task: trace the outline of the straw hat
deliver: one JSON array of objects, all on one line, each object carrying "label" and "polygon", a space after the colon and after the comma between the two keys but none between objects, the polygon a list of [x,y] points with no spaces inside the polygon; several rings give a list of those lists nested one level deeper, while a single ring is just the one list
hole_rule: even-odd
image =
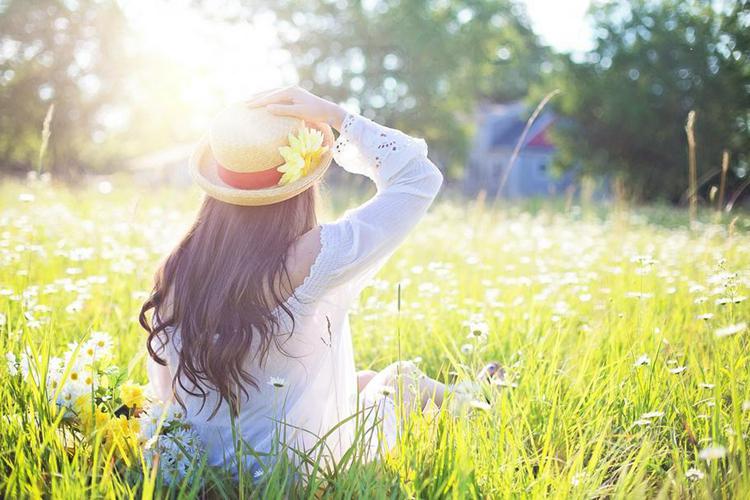
[{"label": "straw hat", "polygon": [[[307,123],[300,119],[275,115],[262,108],[251,108],[240,102],[225,109],[213,121],[209,131],[200,141],[190,159],[189,166],[191,177],[209,196],[227,203],[246,206],[269,205],[289,199],[303,192],[320,179],[330,164],[333,154],[334,137],[330,127],[323,123]],[[323,144],[328,148],[301,178],[283,185],[277,185],[282,174],[276,169],[285,163],[278,148],[288,145],[288,134],[295,134],[304,126],[319,130],[323,135]]]}]

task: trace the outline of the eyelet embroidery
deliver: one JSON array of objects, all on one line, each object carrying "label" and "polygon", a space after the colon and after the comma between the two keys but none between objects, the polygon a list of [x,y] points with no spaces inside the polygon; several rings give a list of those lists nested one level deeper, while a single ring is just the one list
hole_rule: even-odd
[{"label": "eyelet embroidery", "polygon": [[[367,120],[356,115],[348,114],[342,123],[341,133],[334,147],[335,152],[339,154],[346,150],[352,140],[359,141],[362,152],[365,156],[374,157],[374,166],[377,170],[386,161],[390,155],[400,150],[403,145],[401,143],[404,138],[400,132],[374,124],[380,130],[377,136],[365,137],[353,137],[362,129],[356,129],[355,125],[359,119],[364,124],[368,124]],[[376,144],[370,143],[374,138]]]},{"label": "eyelet embroidery", "polygon": [[340,153],[345,150],[350,141],[349,142],[348,136],[351,129],[355,121],[355,116],[351,114],[347,114],[344,119],[342,123],[341,131],[340,135],[335,144],[334,148],[336,153]]},{"label": "eyelet embroidery", "polygon": [[351,127],[353,124],[355,120],[355,116],[351,114],[347,114],[342,124],[342,132],[347,132]]}]

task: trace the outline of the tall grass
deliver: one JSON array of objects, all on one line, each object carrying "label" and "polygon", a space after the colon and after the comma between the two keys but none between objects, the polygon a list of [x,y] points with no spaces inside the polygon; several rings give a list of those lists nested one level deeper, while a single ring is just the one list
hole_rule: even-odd
[{"label": "tall grass", "polygon": [[695,153],[696,143],[694,130],[696,113],[692,109],[688,114],[685,128],[687,137],[688,147],[689,190],[689,212],[691,224],[694,224],[697,216],[697,188],[698,190],[697,177],[696,152]]},{"label": "tall grass", "polygon": [[[485,360],[498,359],[510,373],[506,386],[486,391],[491,406],[454,417],[446,413],[414,416],[402,430],[397,447],[377,462],[365,463],[356,452],[337,468],[322,468],[308,484],[295,483],[292,465],[281,461],[258,483],[244,476],[240,487],[226,471],[207,468],[199,459],[185,482],[168,485],[144,464],[117,468],[97,444],[70,446],[41,388],[22,383],[0,367],[0,495],[8,498],[153,497],[168,496],[230,498],[240,497],[433,498],[605,497],[612,498],[738,498],[750,490],[748,435],[750,428],[750,383],[748,331],[736,326],[750,320],[747,297],[750,284],[750,219],[740,213],[731,239],[726,226],[698,221],[695,232],[677,224],[652,224],[649,220],[673,221],[684,216],[665,209],[639,211],[623,208],[616,220],[602,207],[561,209],[543,205],[530,212],[502,205],[495,208],[445,201],[439,202],[364,293],[351,318],[358,367],[378,369],[400,357],[417,360],[428,375],[449,381],[454,374],[473,373]],[[197,193],[177,190],[148,191],[117,184],[111,194],[33,184],[0,186],[0,353],[31,348],[41,354],[58,353],[93,330],[109,332],[116,340],[117,363],[144,383],[144,335],[135,320],[157,262],[189,224],[198,200]],[[480,319],[490,324],[487,339],[469,338],[466,321]],[[741,330],[726,336],[726,326]]]}]

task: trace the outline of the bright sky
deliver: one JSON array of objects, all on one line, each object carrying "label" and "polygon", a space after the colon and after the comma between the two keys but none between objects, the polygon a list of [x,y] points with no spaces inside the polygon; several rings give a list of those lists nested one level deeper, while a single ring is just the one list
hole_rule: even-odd
[{"label": "bright sky", "polygon": [[539,34],[543,41],[559,51],[570,52],[577,52],[589,50],[592,45],[592,31],[584,16],[592,0],[524,0],[534,30]]},{"label": "bright sky", "polygon": [[226,93],[222,97],[234,100],[246,98],[251,93],[281,84],[282,78],[291,68],[282,53],[272,50],[274,32],[272,23],[259,22],[254,28],[247,23],[222,23],[205,20],[199,10],[190,7],[190,0],[119,0],[125,11],[133,21],[133,26],[141,40],[151,50],[167,57],[175,63],[190,69],[193,79],[189,98],[201,99],[211,89]]}]

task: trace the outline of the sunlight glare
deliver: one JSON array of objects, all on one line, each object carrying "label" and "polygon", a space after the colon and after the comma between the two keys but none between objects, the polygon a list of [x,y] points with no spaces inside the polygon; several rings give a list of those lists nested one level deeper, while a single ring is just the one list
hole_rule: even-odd
[{"label": "sunlight glare", "polygon": [[[288,75],[288,57],[272,45],[275,39],[273,25],[269,19],[259,18],[252,24],[248,22],[231,23],[207,18],[200,10],[190,6],[189,2],[177,2],[138,0],[122,1],[122,6],[137,37],[136,43],[164,58],[180,68],[180,74],[190,75],[190,80],[174,90],[179,98],[200,110],[209,110],[230,101],[243,99],[253,93],[282,83],[282,75]],[[160,75],[153,75],[158,80]]]}]

